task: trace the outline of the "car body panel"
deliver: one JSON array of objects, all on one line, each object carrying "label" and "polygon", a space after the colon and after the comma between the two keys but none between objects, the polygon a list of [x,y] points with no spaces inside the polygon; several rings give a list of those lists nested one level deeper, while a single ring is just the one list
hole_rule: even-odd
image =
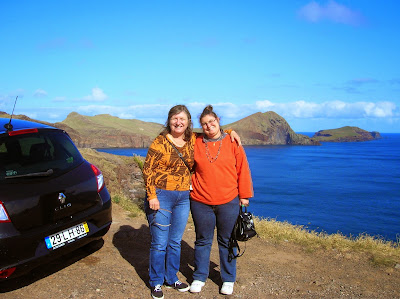
[{"label": "car body panel", "polygon": [[[26,178],[17,180],[8,180],[6,184],[1,185],[0,194],[1,199],[16,228],[20,231],[25,231],[38,226],[49,225],[95,205],[100,203],[100,199],[97,192],[97,182],[89,163],[84,162],[74,169],[56,178],[48,177],[40,178]],[[21,188],[21,180],[23,180],[23,188]],[[63,200],[58,199],[63,195]],[[28,217],[31,221],[25,221]]]},{"label": "car body panel", "polygon": [[[50,258],[56,258],[103,236],[108,230],[112,221],[111,208],[112,210],[111,197],[106,187],[102,187],[99,192],[97,178],[90,164],[80,154],[66,132],[49,126],[27,121],[12,120],[13,131],[10,135],[4,126],[9,120],[0,118],[0,200],[9,218],[10,222],[0,222],[0,271],[14,267],[18,267],[11,278],[20,276]],[[51,235],[73,227],[81,223],[86,223],[89,230],[86,235],[82,237],[55,249],[46,247],[45,238]],[[17,130],[29,130],[27,132]]]}]

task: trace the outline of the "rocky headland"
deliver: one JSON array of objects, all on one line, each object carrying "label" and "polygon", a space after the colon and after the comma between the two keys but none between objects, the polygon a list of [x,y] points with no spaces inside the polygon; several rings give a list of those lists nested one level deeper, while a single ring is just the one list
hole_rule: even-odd
[{"label": "rocky headland", "polygon": [[251,115],[236,122],[224,126],[224,128],[229,128],[234,130],[240,135],[243,145],[319,145],[321,144],[317,141],[304,135],[295,133],[285,119],[273,111],[269,111],[264,113],[259,112]]}]

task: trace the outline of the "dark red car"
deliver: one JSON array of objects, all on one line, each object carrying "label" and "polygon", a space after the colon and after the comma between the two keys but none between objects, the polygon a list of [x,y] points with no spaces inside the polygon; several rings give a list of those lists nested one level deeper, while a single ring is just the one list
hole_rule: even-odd
[{"label": "dark red car", "polygon": [[0,118],[0,279],[16,277],[43,263],[47,258],[60,256],[101,237],[107,232],[112,222],[111,209],[111,197],[104,184],[103,176],[100,170],[85,160],[65,131],[52,127],[33,122],[13,119]]}]

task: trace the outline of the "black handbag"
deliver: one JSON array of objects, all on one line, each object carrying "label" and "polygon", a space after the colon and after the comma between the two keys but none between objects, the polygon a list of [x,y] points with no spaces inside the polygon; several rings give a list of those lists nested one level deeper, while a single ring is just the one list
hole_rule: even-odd
[{"label": "black handbag", "polygon": [[[233,229],[229,242],[229,258],[230,260],[234,259],[243,255],[245,250],[241,254],[240,249],[238,241],[244,242],[252,238],[257,235],[254,224],[252,213],[247,211],[247,207],[246,206],[243,212],[243,206],[240,206],[239,215]],[[237,254],[234,254],[233,248],[237,247]]]}]

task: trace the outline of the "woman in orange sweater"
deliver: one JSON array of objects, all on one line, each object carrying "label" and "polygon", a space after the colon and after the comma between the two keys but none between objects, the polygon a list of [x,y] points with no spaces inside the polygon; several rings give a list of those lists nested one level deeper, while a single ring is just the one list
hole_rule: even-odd
[{"label": "woman in orange sweater", "polygon": [[239,212],[240,205],[249,205],[249,197],[253,197],[253,189],[250,171],[246,156],[243,148],[230,140],[220,127],[220,121],[210,104],[203,111],[200,117],[200,122],[204,135],[196,138],[194,149],[195,172],[192,176],[191,211],[194,222],[196,234],[195,249],[195,269],[190,291],[194,293],[200,292],[209,274],[210,255],[215,227],[217,227],[217,237],[219,249],[221,277],[223,284],[220,290],[222,294],[229,295],[233,293],[233,288],[236,277],[236,259],[229,259],[229,240]]}]

